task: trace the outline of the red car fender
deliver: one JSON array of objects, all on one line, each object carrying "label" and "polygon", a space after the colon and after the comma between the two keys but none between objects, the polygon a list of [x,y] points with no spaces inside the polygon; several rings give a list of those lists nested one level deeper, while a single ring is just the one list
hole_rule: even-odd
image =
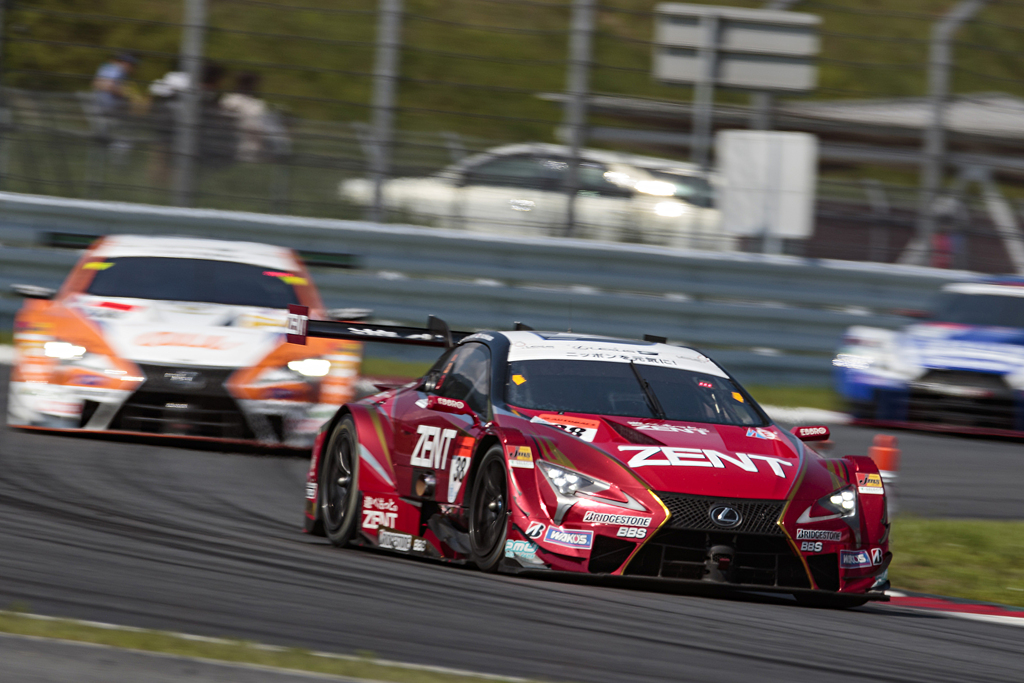
[{"label": "red car fender", "polygon": [[[843,458],[850,464],[850,483],[857,487],[859,503],[861,511],[862,541],[863,546],[877,546],[887,544],[889,529],[886,510],[886,497],[879,470],[873,460],[865,456],[847,456]],[[872,493],[878,489],[881,493]]]},{"label": "red car fender", "polygon": [[344,416],[351,416],[355,424],[359,442],[356,447],[360,457],[358,485],[359,493],[368,492],[398,496],[392,455],[393,449],[393,434],[389,421],[383,419],[375,407],[358,404],[345,404],[320,431],[315,440],[307,473],[305,516],[304,530],[308,533],[318,534],[319,510],[317,505],[323,457],[329,444],[331,435]]},{"label": "red car fender", "polygon": [[354,420],[359,442],[357,446],[360,457],[358,487],[360,492],[369,492],[399,495],[393,457],[393,431],[389,420],[382,416],[375,405],[349,404],[345,408]]}]

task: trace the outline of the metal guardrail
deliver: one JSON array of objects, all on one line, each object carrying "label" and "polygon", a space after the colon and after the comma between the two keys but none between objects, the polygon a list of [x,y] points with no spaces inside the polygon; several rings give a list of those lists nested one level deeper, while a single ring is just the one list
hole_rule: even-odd
[{"label": "metal guardrail", "polygon": [[313,262],[335,261],[347,268],[311,268],[327,305],[374,308],[377,318],[420,324],[428,312],[443,317],[455,328],[505,328],[519,319],[538,329],[564,329],[635,337],[648,332],[700,347],[748,383],[824,384],[829,380],[831,356],[847,326],[860,323],[893,328],[905,322],[893,309],[923,308],[941,283],[975,276],[971,273],[906,266],[733,253],[714,253],[553,238],[521,239],[426,228],[209,210],[187,209],[0,193],[0,320],[6,327],[19,304],[6,290],[14,281],[57,286],[78,256],[75,251],[50,247],[56,236],[65,241],[112,233],[171,234],[265,242],[309,252]]}]

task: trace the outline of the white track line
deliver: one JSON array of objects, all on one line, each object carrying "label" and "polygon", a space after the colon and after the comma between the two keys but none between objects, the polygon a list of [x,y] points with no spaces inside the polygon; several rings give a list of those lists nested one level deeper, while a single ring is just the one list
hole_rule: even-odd
[{"label": "white track line", "polygon": [[135,654],[192,662],[232,669],[254,670],[297,677],[334,681],[341,683],[387,683],[376,679],[357,678],[302,670],[277,667],[249,663],[173,654],[83,641],[0,632],[0,638],[14,638],[39,642],[50,642],[76,646],[128,652]]}]

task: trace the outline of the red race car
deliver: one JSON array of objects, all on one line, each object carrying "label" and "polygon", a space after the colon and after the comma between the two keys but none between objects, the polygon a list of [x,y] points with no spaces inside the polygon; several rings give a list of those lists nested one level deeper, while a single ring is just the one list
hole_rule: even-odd
[{"label": "red race car", "polygon": [[342,547],[351,543],[452,562],[472,562],[483,571],[555,571],[710,582],[739,589],[790,593],[809,605],[850,606],[886,599],[889,531],[884,486],[875,464],[867,457],[823,458],[802,443],[829,438],[826,426],[780,430],[730,375],[699,351],[666,344],[658,338],[637,341],[568,333],[536,332],[518,325],[515,331],[454,334],[437,318],[425,329],[308,320],[297,306],[290,319],[291,340],[303,344],[306,336],[447,346],[426,377],[346,405],[321,430],[315,442],[306,487],[305,530]]}]

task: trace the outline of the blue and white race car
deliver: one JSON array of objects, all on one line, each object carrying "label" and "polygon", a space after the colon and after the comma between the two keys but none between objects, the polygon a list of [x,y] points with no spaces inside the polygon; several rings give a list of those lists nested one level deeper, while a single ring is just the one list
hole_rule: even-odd
[{"label": "blue and white race car", "polygon": [[834,361],[837,388],[857,422],[955,432],[1018,435],[1024,434],[1024,278],[1000,278],[944,285],[928,318],[898,331],[862,326],[851,326]]}]

